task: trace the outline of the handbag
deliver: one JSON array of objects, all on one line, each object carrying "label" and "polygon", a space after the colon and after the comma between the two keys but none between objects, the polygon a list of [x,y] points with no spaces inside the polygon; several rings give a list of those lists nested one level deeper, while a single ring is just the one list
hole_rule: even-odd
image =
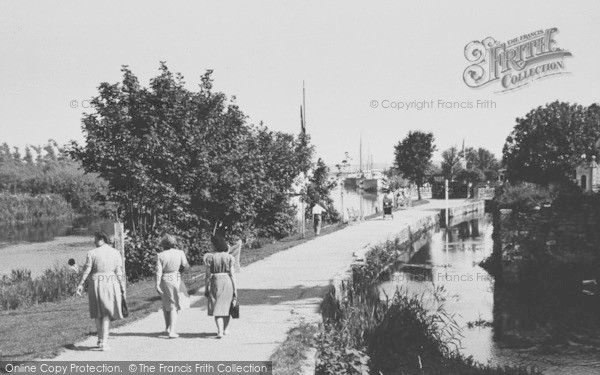
[{"label": "handbag", "polygon": [[122,315],[125,319],[126,318],[129,316],[129,312],[126,300],[124,296],[122,296],[122,300],[121,309]]},{"label": "handbag", "polygon": [[234,299],[231,304],[229,314],[233,319],[238,319],[239,317],[239,302],[236,300],[238,299]]}]

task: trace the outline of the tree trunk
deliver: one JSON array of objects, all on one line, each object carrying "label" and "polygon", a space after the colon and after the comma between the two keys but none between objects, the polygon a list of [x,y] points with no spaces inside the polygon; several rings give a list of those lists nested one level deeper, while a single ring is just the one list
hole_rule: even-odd
[{"label": "tree trunk", "polygon": [[422,187],[418,184],[417,185],[418,200],[420,201],[422,199],[421,196],[420,187]]}]

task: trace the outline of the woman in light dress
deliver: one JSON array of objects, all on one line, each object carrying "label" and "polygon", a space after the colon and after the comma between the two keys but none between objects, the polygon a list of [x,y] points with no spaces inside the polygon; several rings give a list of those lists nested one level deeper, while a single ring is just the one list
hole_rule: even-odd
[{"label": "woman in light dress", "polygon": [[227,329],[230,319],[230,308],[234,299],[237,299],[237,291],[234,270],[236,266],[236,258],[232,255],[228,253],[229,247],[224,238],[219,235],[213,235],[211,239],[214,252],[205,256],[204,261],[206,265],[205,282],[205,295],[208,300],[208,316],[215,316],[215,321],[217,328],[217,338],[221,338],[229,333]]},{"label": "woman in light dress", "polygon": [[81,281],[77,288],[77,294],[81,296],[83,291],[84,282],[90,275],[90,282],[88,288],[90,318],[95,319],[97,330],[98,339],[97,346],[102,350],[109,350],[108,340],[110,325],[110,321],[123,318],[122,311],[122,299],[125,294],[122,277],[122,258],[119,252],[115,249],[108,245],[109,241],[108,235],[105,232],[101,231],[94,234],[96,248],[88,252]]},{"label": "woman in light dress", "polygon": [[180,336],[176,333],[176,327],[178,311],[184,308],[189,308],[189,297],[185,284],[182,279],[180,271],[190,267],[185,254],[182,250],[176,249],[177,243],[175,238],[170,235],[165,235],[161,242],[161,246],[164,250],[158,254],[156,273],[156,288],[162,299],[163,309],[167,335],[171,338],[175,338]]}]

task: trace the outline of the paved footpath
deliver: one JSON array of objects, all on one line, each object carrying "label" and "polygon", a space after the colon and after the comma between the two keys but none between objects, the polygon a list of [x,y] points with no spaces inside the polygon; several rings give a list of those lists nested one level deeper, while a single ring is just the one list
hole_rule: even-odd
[{"label": "paved footpath", "polygon": [[[216,329],[213,317],[207,317],[205,297],[199,295],[191,296],[192,308],[180,311],[178,325],[179,339],[168,339],[164,333],[164,323],[162,311],[155,312],[143,319],[111,331],[109,342],[111,350],[103,352],[94,348],[96,337],[91,337],[60,354],[55,360],[73,361],[140,360],[207,360],[220,361],[231,360],[266,361],[286,337],[287,332],[303,319],[316,322],[319,318],[319,305],[329,289],[333,275],[353,262],[353,253],[369,245],[373,245],[392,238],[405,226],[423,217],[437,213],[445,206],[444,201],[433,200],[426,204],[407,210],[394,212],[394,220],[377,218],[361,223],[351,225],[343,229],[306,242],[251,264],[237,274],[238,292],[240,303],[240,319],[232,320],[230,326],[231,334],[221,339],[216,339]],[[462,200],[450,201],[452,206],[463,204]]]}]

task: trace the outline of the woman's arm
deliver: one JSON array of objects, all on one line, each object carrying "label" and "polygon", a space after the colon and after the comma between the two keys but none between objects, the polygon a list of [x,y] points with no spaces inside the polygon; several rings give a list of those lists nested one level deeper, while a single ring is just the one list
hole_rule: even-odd
[{"label": "woman's arm", "polygon": [[235,259],[232,255],[231,258],[229,270],[229,275],[232,282],[233,290],[233,296],[235,300],[237,297],[236,278],[235,280],[234,272],[233,268],[234,268]]},{"label": "woman's arm", "polygon": [[205,290],[204,294],[207,298],[210,294],[209,292],[210,288],[211,270],[210,265],[208,264],[206,265],[205,278]]},{"label": "woman's arm", "polygon": [[126,295],[126,291],[124,287],[124,282],[123,278],[125,277],[123,270],[124,270],[123,265],[123,259],[118,251],[115,250],[116,254],[116,260],[117,264],[114,271],[117,278],[118,284],[119,282],[121,292],[124,296]]},{"label": "woman's arm", "polygon": [[162,290],[160,286],[161,282],[162,275],[163,271],[162,264],[158,256],[157,255],[156,272],[156,289],[159,294],[162,295]]},{"label": "woman's arm", "polygon": [[120,265],[118,265],[115,269],[115,274],[117,278],[118,284],[119,282],[121,292],[123,295],[124,296],[126,295],[126,291],[124,287],[123,277],[124,277],[123,271],[123,267]]},{"label": "woman's arm", "polygon": [[230,270],[229,273],[230,278],[231,278],[233,289],[233,298],[236,299],[237,299],[237,295],[236,280],[234,275],[233,270]]},{"label": "woman's arm", "polygon": [[185,271],[190,268],[190,266],[186,256],[184,252],[183,251],[181,252],[182,256],[181,265],[183,269],[183,271]]},{"label": "woman's arm", "polygon": [[86,259],[86,264],[85,262],[82,278],[77,288],[76,293],[80,296],[82,295],[83,289],[84,284],[91,271],[92,266],[92,262],[90,254],[88,252]]}]

